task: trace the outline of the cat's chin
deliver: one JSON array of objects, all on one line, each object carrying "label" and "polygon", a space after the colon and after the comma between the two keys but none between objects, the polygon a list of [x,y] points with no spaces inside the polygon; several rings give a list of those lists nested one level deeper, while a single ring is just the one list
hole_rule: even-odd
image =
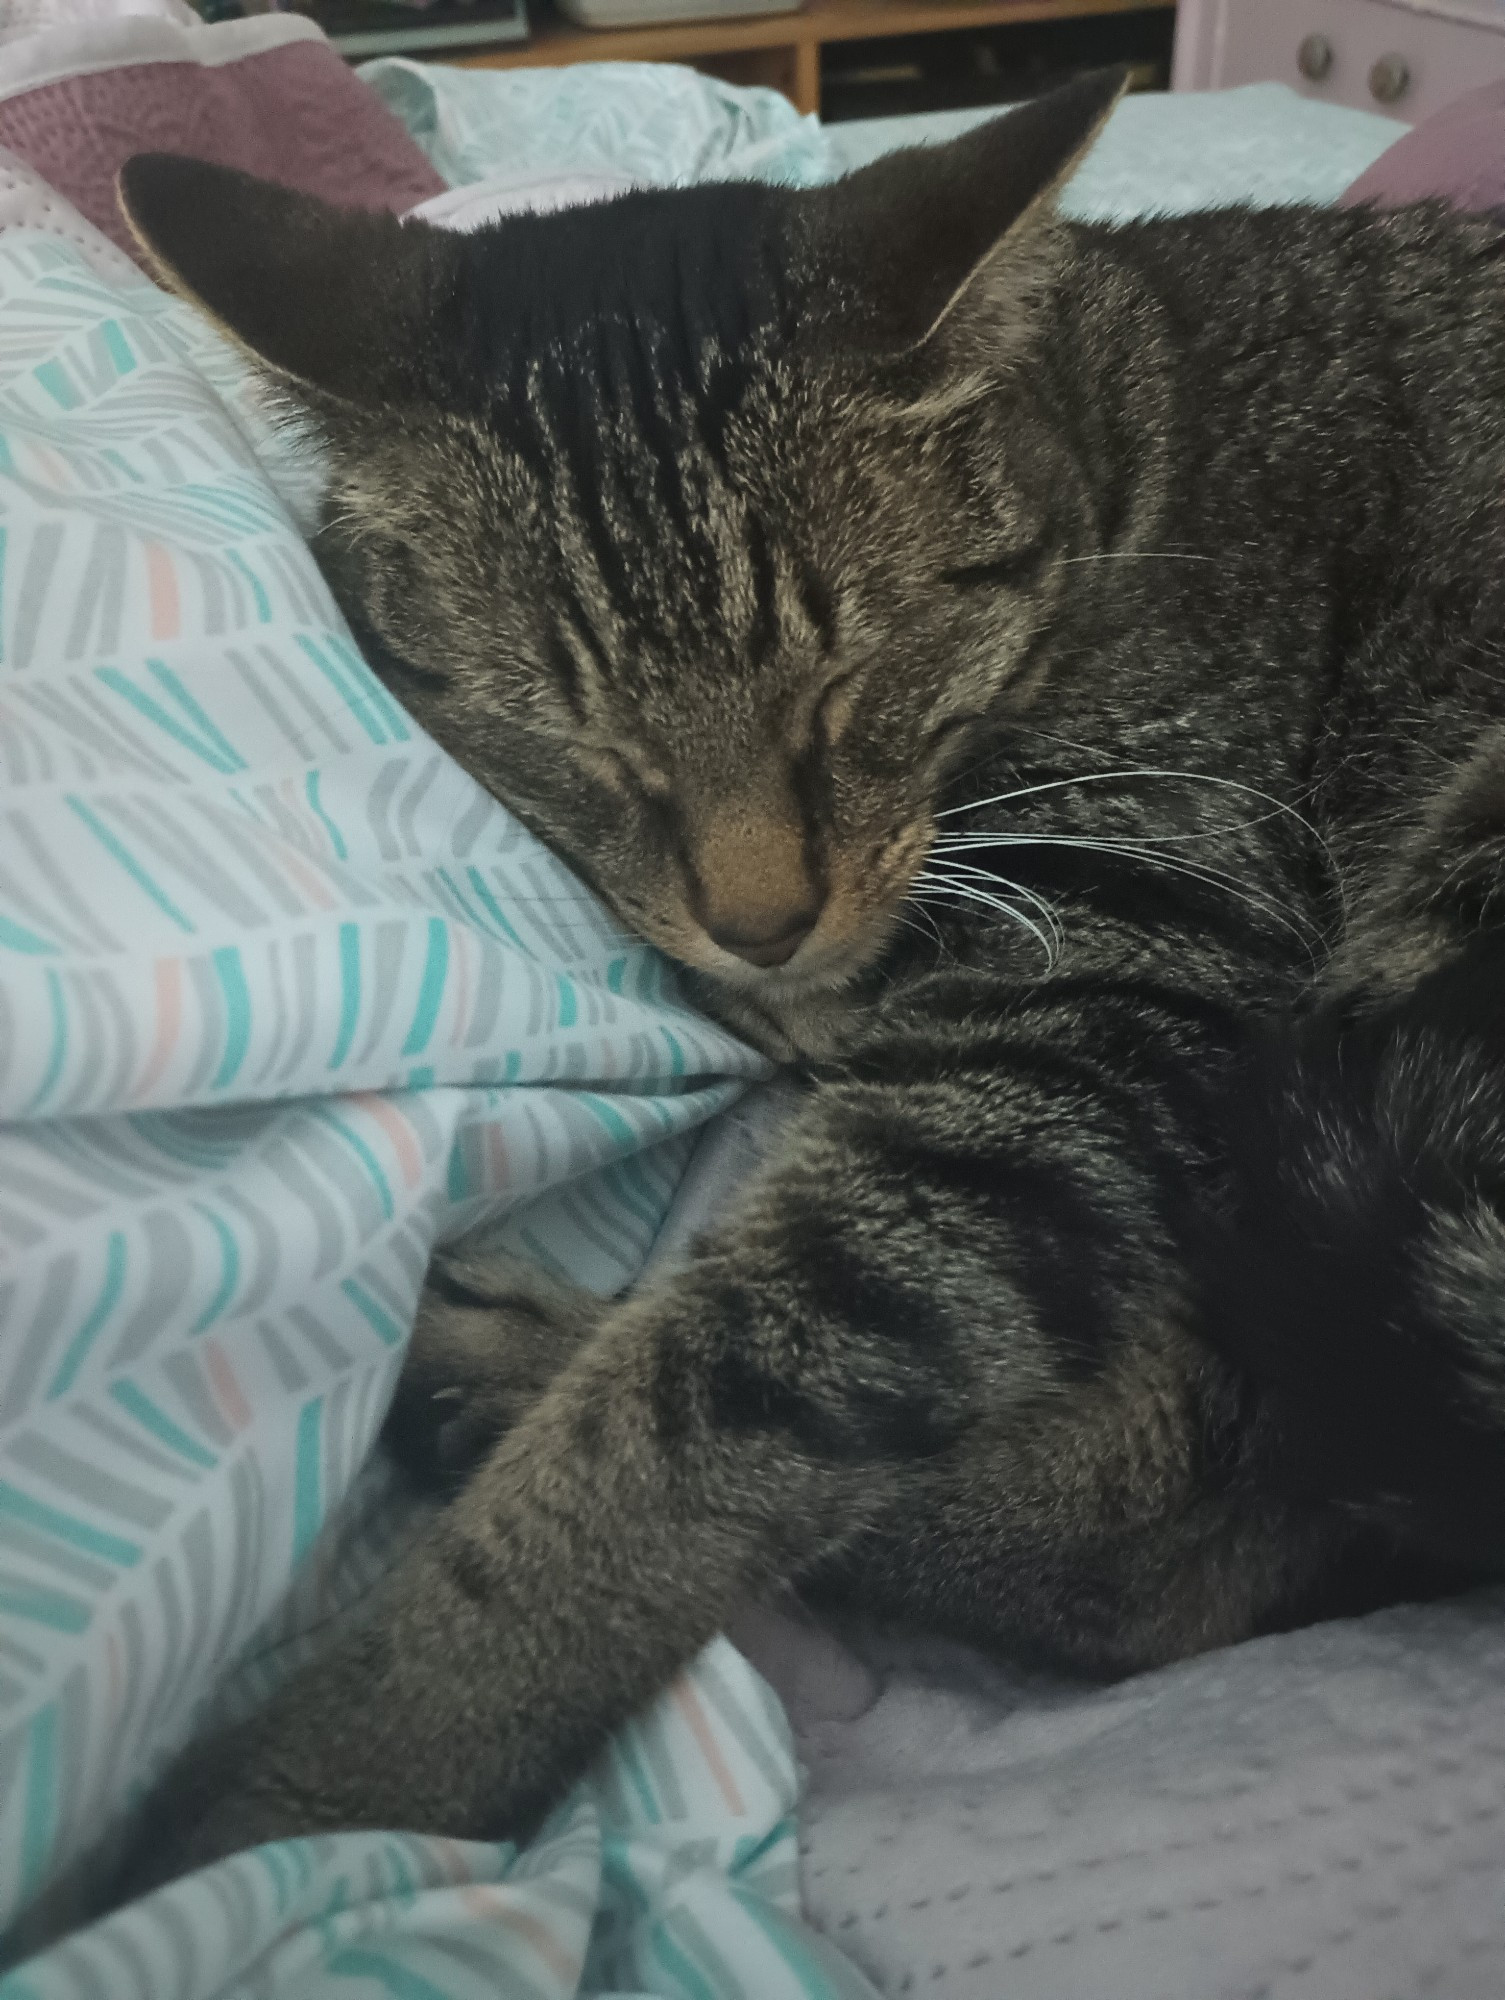
[{"label": "cat's chin", "polygon": [[782,966],[761,968],[734,959],[728,954],[718,954],[718,962],[698,967],[704,977],[758,1005],[774,1009],[811,1001],[832,1002],[848,991],[878,955],[878,948],[862,949],[847,948],[800,954]]},{"label": "cat's chin", "polygon": [[778,968],[759,969],[733,961],[727,969],[700,964],[687,964],[689,991],[712,1015],[778,1064],[829,1058],[843,1045],[862,1006],[860,980],[877,953],[823,954],[807,966],[793,962]]},{"label": "cat's chin", "polygon": [[844,1042],[870,991],[869,975],[884,958],[897,935],[903,898],[895,895],[889,903],[831,912],[834,921],[820,924],[795,954],[780,965],[758,966],[721,949],[700,929],[683,923],[648,937],[687,974],[689,989],[705,1009],[773,1059],[782,1062],[829,1056]]}]

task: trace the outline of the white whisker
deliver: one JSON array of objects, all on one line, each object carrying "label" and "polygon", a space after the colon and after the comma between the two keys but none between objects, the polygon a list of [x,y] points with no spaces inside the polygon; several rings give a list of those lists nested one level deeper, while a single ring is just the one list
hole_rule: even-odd
[{"label": "white whisker", "polygon": [[1057,840],[1050,843],[1076,847],[1084,851],[1123,856],[1181,875],[1227,893],[1287,931],[1305,950],[1315,969],[1319,962],[1317,946],[1325,948],[1327,941],[1315,927],[1305,923],[1298,914],[1257,891],[1252,890],[1229,873],[1206,864],[1160,854],[1152,847],[1123,840]]},{"label": "white whisker", "polygon": [[1047,966],[1053,965],[1055,961],[1053,948],[1049,937],[1031,918],[1001,897],[993,897],[981,891],[955,884],[931,885],[930,892],[932,896],[978,905],[1005,917],[1030,933],[1039,944],[1046,958]]},{"label": "white whisker", "polygon": [[942,810],[936,817],[942,819],[1079,785],[1138,780],[1156,780],[1203,784],[1241,792],[1271,807],[1273,815],[1284,814],[1294,819],[1308,834],[1321,841],[1321,836],[1308,820],[1292,806],[1274,796],[1242,782],[1201,773],[1188,773],[1165,769],[1143,768],[1082,774],[1022,787]]},{"label": "white whisker", "polygon": [[1092,554],[1060,558],[1062,564],[1084,564],[1113,561],[1179,561],[1205,563],[1219,563],[1222,558],[1200,553],[1180,551],[1107,551]]},{"label": "white whisker", "polygon": [[[1078,785],[1139,780],[1155,780],[1205,785],[1238,792],[1269,807],[1270,813],[1246,824],[1260,824],[1265,817],[1287,816],[1315,842],[1327,862],[1342,906],[1346,902],[1342,874],[1330,845],[1313,823],[1288,802],[1246,783],[1209,774],[1149,768],[1088,773],[1026,786],[963,805],[945,809],[935,816],[940,820]],[[954,836],[943,831],[936,845],[977,837],[971,834]],[[1171,835],[1166,838],[1192,837]]]},{"label": "white whisker", "polygon": [[[1055,954],[1051,940],[1031,918],[1001,897],[992,895],[974,885],[923,875],[916,878],[916,885],[932,897],[950,897],[958,901],[975,903],[1005,916],[1031,933],[1039,943],[1050,967],[1055,963]],[[919,901],[918,895],[911,900]]]},{"label": "white whisker", "polygon": [[[1136,860],[1223,891],[1288,932],[1304,949],[1315,967],[1318,963],[1317,945],[1326,950],[1328,941],[1318,928],[1303,921],[1298,913],[1248,887],[1235,876],[1206,862],[1162,854],[1149,840],[1135,841],[1127,838],[1054,835],[1000,834],[976,837],[966,844],[974,848],[999,847],[1056,846]],[[954,860],[949,853],[933,857],[950,869],[965,868],[969,876],[991,877],[991,870],[977,870]],[[1024,886],[1010,880],[1003,883],[1013,893],[1030,894]],[[921,876],[921,880],[942,878]]]},{"label": "white whisker", "polygon": [[1029,886],[999,875],[995,871],[953,861],[950,857],[931,855],[932,864],[938,859],[944,862],[946,874],[937,874],[933,867],[920,877],[921,881],[934,885],[953,881],[961,877],[968,878],[958,886],[977,886],[983,883],[997,884],[1011,893],[1022,897],[1038,911],[1048,926],[1056,943],[1057,951],[1065,946],[1064,928],[1058,913],[1050,902]]},{"label": "white whisker", "polygon": [[[1281,816],[1280,811],[1273,809],[1247,819],[1228,822],[1218,826],[1174,833],[1157,833],[1143,836],[1162,844],[1211,840],[1260,827]],[[965,851],[971,846],[985,846],[996,840],[1028,839],[1032,836],[943,831],[936,837],[935,850],[948,853]]]},{"label": "white whisker", "polygon": [[[907,906],[915,913],[913,917],[898,915],[895,920],[902,927],[933,948],[937,965],[951,955],[940,930],[930,913],[912,898]],[[923,926],[915,920],[923,918]]]}]

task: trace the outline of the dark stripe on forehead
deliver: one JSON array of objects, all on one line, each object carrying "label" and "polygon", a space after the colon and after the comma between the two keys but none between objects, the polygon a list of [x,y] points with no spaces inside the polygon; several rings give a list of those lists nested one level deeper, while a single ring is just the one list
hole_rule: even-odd
[{"label": "dark stripe on forehead", "polygon": [[630,342],[637,327],[652,328],[661,368],[690,385],[707,342],[732,353],[746,346],[762,328],[784,318],[791,281],[793,192],[751,183],[729,183],[688,189],[636,191],[607,202],[549,214],[505,217],[466,238],[465,301],[469,352],[485,378],[498,385],[508,379],[516,356],[579,347],[583,335]]},{"label": "dark stripe on forehead", "polygon": [[597,628],[586,606],[569,576],[558,579],[556,586],[563,615],[569,631],[589,658],[597,676],[608,683],[612,676],[612,658],[610,645]]},{"label": "dark stripe on forehead", "polygon": [[[788,323],[794,249],[792,193],[752,183],[639,193],[577,210],[504,219],[468,238],[469,348],[491,429],[566,510],[580,550],[571,625],[600,657],[601,597],[624,620],[679,623],[675,606],[702,622],[714,618],[726,587],[714,524],[707,521],[699,485],[722,468],[727,415],[743,399],[767,327]],[[777,640],[776,576],[771,553],[760,540],[751,550],[754,645],[760,654]],[[693,487],[686,483],[687,453],[700,464]]]},{"label": "dark stripe on forehead", "polygon": [[603,630],[589,600],[594,593],[583,594],[580,585],[583,580],[566,568],[556,567],[548,594],[554,605],[555,624],[548,641],[568,703],[581,721],[585,721],[596,705],[592,698],[597,688],[613,684],[616,646],[610,628]]},{"label": "dark stripe on forehead", "polygon": [[557,399],[551,395],[538,368],[518,369],[509,379],[504,400],[499,398],[498,408],[505,411],[505,421],[493,425],[532,476],[542,496],[551,495],[562,459],[553,404]]},{"label": "dark stripe on forehead", "polygon": [[758,519],[750,513],[745,520],[744,537],[753,583],[753,622],[748,637],[748,650],[751,663],[758,664],[773,652],[778,640],[777,575],[775,559],[766,534]]},{"label": "dark stripe on forehead", "polygon": [[575,721],[583,727],[589,722],[589,709],[586,701],[583,677],[573,650],[562,634],[555,632],[547,637],[547,664],[555,682]]},{"label": "dark stripe on forehead", "polygon": [[837,635],[836,605],[831,590],[823,578],[807,564],[802,564],[798,578],[800,598],[805,614],[817,636],[822,652],[828,656],[834,653]]},{"label": "dark stripe on forehead", "polygon": [[622,548],[608,518],[605,502],[607,488],[616,484],[616,470],[605,447],[603,413],[590,387],[577,380],[562,379],[559,371],[551,366],[544,375],[556,406],[553,412],[554,436],[573,497],[575,517],[584,536],[604,591],[623,610],[629,601],[631,581]]},{"label": "dark stripe on forehead", "polygon": [[[552,433],[554,458],[566,471],[577,520],[602,586],[620,615],[663,625],[667,604],[711,621],[723,601],[726,587],[714,525],[708,518],[699,480],[687,485],[687,458],[699,457],[702,479],[706,469],[693,410],[686,407],[684,386],[660,371],[650,329],[640,329],[635,336],[602,343],[572,371],[552,363],[539,374],[551,407],[545,420]],[[765,547],[754,554],[759,630],[770,645],[774,634],[774,573]],[[673,599],[664,594],[672,579]]]},{"label": "dark stripe on forehead", "polygon": [[640,489],[649,505],[663,509],[675,533],[686,541],[695,533],[686,503],[678,461],[686,440],[685,426],[671,415],[677,386],[661,372],[654,330],[640,325],[633,340],[621,344],[627,363],[623,371],[627,410],[643,448],[638,470],[646,475]]},{"label": "dark stripe on forehead", "polygon": [[750,352],[730,353],[716,349],[705,354],[693,412],[698,441],[718,475],[725,476],[728,469],[727,435],[730,418],[746,393],[754,355]]}]

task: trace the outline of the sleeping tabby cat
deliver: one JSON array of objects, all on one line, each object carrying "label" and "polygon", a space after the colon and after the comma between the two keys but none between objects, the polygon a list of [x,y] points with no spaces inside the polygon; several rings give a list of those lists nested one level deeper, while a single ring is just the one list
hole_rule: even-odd
[{"label": "sleeping tabby cat", "polygon": [[827,189],[708,185],[494,224],[471,238],[353,213],[184,158],[138,157],[122,177],[126,211],[164,279],[216,317],[321,434],[333,475],[321,556],[375,664],[419,719],[638,930],[690,968],[705,1002],[805,1074],[801,1110],[741,1208],[678,1273],[607,1305],[459,1256],[435,1273],[393,1433],[419,1459],[465,1448],[474,1468],[368,1622],[168,1791],[175,1866],[293,1830],[398,1824],[476,1837],[521,1831],[737,1604],[786,1580],[877,1614],[1116,1675],[1313,1615],[1505,1569],[1505,225],[1441,210],[1226,212],[1112,228],[1064,223],[1053,198],[1117,98],[1112,76],[1089,78],[941,149],[895,155]]}]

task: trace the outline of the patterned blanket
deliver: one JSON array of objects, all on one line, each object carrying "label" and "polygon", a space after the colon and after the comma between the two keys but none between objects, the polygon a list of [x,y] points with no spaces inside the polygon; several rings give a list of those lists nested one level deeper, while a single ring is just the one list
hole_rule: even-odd
[{"label": "patterned blanket", "polygon": [[63,1941],[146,1784],[195,1730],[256,1700],[362,1597],[403,1535],[414,1504],[371,1453],[433,1243],[484,1222],[518,1249],[605,1291],[629,1282],[653,1241],[698,1129],[763,1066],[681,1003],[665,963],[616,929],[592,897],[405,717],[362,662],[293,522],[308,498],[291,442],[267,429],[235,357],[19,164],[0,193],[0,772],[0,1904],[11,1960],[5,1999],[386,1993],[432,2000],[618,1992],[796,1996],[870,1991],[801,1925],[795,1881],[795,1765],[779,1706],[726,1642],[718,1642],[612,1748],[527,1851],[383,1835],[284,1843],[208,1870]]}]

